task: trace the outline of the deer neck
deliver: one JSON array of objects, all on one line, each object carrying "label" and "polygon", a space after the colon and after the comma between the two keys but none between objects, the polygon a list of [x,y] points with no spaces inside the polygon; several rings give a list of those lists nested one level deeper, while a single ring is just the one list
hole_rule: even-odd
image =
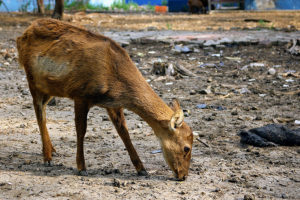
[{"label": "deer neck", "polygon": [[157,136],[161,130],[164,124],[167,124],[170,120],[173,114],[174,113],[172,109],[167,105],[162,100],[153,90],[148,84],[146,81],[142,84],[139,84],[139,87],[134,88],[133,97],[131,105],[130,104],[129,109],[136,113],[148,123],[154,131]]}]

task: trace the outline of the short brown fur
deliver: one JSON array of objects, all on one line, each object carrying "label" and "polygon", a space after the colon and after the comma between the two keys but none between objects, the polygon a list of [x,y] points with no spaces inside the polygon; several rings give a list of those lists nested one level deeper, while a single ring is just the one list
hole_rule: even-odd
[{"label": "short brown fur", "polygon": [[86,175],[86,168],[84,158],[83,142],[87,126],[87,115],[90,108],[95,105],[106,108],[111,120],[124,143],[134,166],[139,174],[145,175],[146,171],[130,139],[123,112],[123,107],[131,110],[141,116],[152,128],[159,139],[162,147],[165,159],[177,178],[181,180],[187,176],[190,162],[193,138],[191,128],[183,121],[182,112],[178,102],[174,100],[172,108],[168,107],[156,94],[145,80],[124,49],[115,42],[107,37],[93,33],[53,19],[40,19],[33,22],[17,40],[17,44],[20,65],[24,67],[27,77],[29,87],[33,98],[33,102],[42,139],[44,160],[46,164],[51,165],[53,148],[46,125],[46,117],[45,108],[47,103],[53,96],[66,97],[74,100],[75,108],[75,120],[77,136],[77,167],[81,175]]}]

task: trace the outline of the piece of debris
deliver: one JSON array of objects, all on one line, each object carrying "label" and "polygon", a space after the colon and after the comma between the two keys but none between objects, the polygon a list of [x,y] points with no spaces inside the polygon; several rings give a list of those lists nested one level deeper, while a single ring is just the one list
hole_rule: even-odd
[{"label": "piece of debris", "polygon": [[207,147],[211,147],[199,138],[196,139],[205,146]]},{"label": "piece of debris", "polygon": [[232,61],[240,62],[243,60],[239,57],[226,57],[224,58]]},{"label": "piece of debris", "polygon": [[162,76],[166,75],[166,70],[168,67],[168,63],[164,62],[156,61],[158,62],[154,62],[153,65],[151,73],[157,75],[162,75]]},{"label": "piece of debris", "polygon": [[289,70],[286,72],[279,75],[282,75],[284,77],[291,77],[300,78],[300,72],[296,72],[295,70]]},{"label": "piece of debris", "polygon": [[168,76],[173,76],[177,73],[176,72],[172,63],[170,63],[166,69],[165,69],[167,77]]},{"label": "piece of debris", "polygon": [[300,120],[295,120],[295,122],[293,122],[297,125],[300,125]]},{"label": "piece of debris", "polygon": [[206,104],[198,104],[197,103],[196,108],[200,109],[204,109],[208,107],[207,106]]},{"label": "piece of debris", "polygon": [[294,80],[292,79],[286,79],[288,80],[284,80],[289,83],[294,82]]},{"label": "piece of debris", "polygon": [[212,57],[221,57],[223,55],[221,54],[211,54]]},{"label": "piece of debris", "polygon": [[175,66],[171,63],[169,64],[166,62],[157,61],[153,63],[153,67],[151,71],[152,74],[164,76],[166,75],[169,76],[175,76],[181,74],[179,75],[185,76],[196,77],[197,75],[192,72],[184,67],[178,64],[175,64]]},{"label": "piece of debris", "polygon": [[220,111],[228,109],[227,108],[222,106],[214,105],[200,104],[198,104],[197,103],[196,108],[201,109],[214,109]]},{"label": "piece of debris", "polygon": [[251,93],[250,90],[249,90],[246,88],[241,88],[239,91],[240,94],[247,94]]},{"label": "piece of debris", "polygon": [[263,63],[250,63],[250,65],[248,66],[253,67],[263,67],[266,65]]},{"label": "piece of debris", "polygon": [[238,134],[241,138],[240,142],[243,143],[252,145],[258,147],[269,147],[281,145],[284,146],[299,146],[300,144],[300,128],[292,130],[285,127],[285,126],[277,124],[270,124],[265,126],[257,128],[251,129],[248,131],[243,130],[238,133]]},{"label": "piece of debris", "polygon": [[218,63],[204,63],[199,66],[201,68],[206,68],[204,67],[213,68],[219,68],[224,66],[224,63],[222,62]]},{"label": "piece of debris", "polygon": [[287,47],[287,51],[293,55],[300,55],[300,40],[296,39],[292,39],[288,44]]},{"label": "piece of debris", "polygon": [[246,65],[241,68],[241,70],[247,70],[249,66],[250,67],[265,67],[265,64],[263,63],[251,63],[248,65]]},{"label": "piece of debris", "polygon": [[159,150],[155,150],[151,152],[151,154],[155,154],[163,152],[162,151],[160,148]]},{"label": "piece of debris", "polygon": [[179,45],[175,45],[173,50],[176,52],[181,53],[188,53],[193,52],[192,49],[187,46]]}]

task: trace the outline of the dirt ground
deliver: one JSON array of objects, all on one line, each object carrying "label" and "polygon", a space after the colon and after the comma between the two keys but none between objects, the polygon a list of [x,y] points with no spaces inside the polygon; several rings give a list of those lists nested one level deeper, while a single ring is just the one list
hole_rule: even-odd
[{"label": "dirt ground", "polygon": [[[300,57],[293,56],[287,52],[285,46],[256,45],[244,46],[229,45],[225,46],[204,48],[197,46],[191,46],[195,51],[187,54],[175,52],[173,44],[157,42],[149,43],[132,43],[125,47],[140,70],[154,89],[168,103],[175,97],[179,99],[186,115],[185,119],[195,132],[192,161],[188,179],[183,182],[177,182],[171,179],[172,175],[161,154],[152,152],[161,148],[150,127],[136,115],[128,110],[125,113],[132,140],[150,176],[138,177],[124,146],[103,108],[91,108],[88,119],[88,130],[85,141],[85,153],[89,176],[83,177],[76,175],[76,137],[74,124],[73,101],[57,98],[57,106],[47,106],[48,127],[53,144],[57,152],[53,159],[54,167],[44,167],[41,151],[41,141],[32,104],[32,100],[27,84],[24,71],[18,67],[15,39],[36,16],[29,15],[12,17],[1,14],[0,19],[0,194],[0,199],[300,199],[300,147],[280,147],[260,148],[240,144],[238,133],[240,129],[248,129],[274,123],[286,125],[290,128],[298,128],[294,120],[300,120],[300,86],[299,67]],[[233,27],[244,28],[243,18],[261,18],[274,20],[271,14],[281,14],[274,24],[274,28],[291,30],[290,24],[296,29],[300,28],[299,12],[275,12],[254,14],[242,13],[236,18],[230,18],[230,14],[219,13],[208,15],[155,15],[151,16],[141,15],[109,15],[101,14],[104,22],[96,24],[88,19],[84,22],[85,15],[79,19],[68,14],[66,20],[83,25],[97,26],[100,30],[112,29],[117,31],[125,28],[120,25],[126,20],[126,29],[138,30],[153,27],[164,29],[169,28],[168,19],[178,22],[172,25],[172,30],[203,30],[209,27],[216,31]],[[158,61],[170,64],[180,65],[192,71],[198,77],[168,77],[151,74],[153,62]],[[201,17],[204,24],[197,26],[192,25]],[[204,109],[197,108],[201,104],[209,105]],[[268,73],[271,68],[275,69],[276,73]],[[216,65],[202,65],[206,63],[215,63]],[[255,23],[252,27],[263,25]],[[218,22],[222,17],[223,23]]]}]

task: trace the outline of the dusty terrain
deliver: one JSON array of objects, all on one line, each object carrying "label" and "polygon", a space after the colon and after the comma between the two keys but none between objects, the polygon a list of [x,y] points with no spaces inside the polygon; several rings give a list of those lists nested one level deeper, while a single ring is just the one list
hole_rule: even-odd
[{"label": "dusty terrain", "polygon": [[[48,106],[47,115],[49,132],[57,153],[54,157],[54,167],[44,167],[41,152],[41,142],[24,71],[18,67],[15,38],[20,35],[35,16],[22,17],[15,19],[1,15],[0,40],[0,199],[255,199],[300,199],[300,147],[282,147],[260,148],[239,144],[238,130],[257,127],[276,122],[296,129],[295,120],[300,120],[300,88],[299,67],[300,57],[290,55],[284,46],[256,45],[250,46],[239,46],[233,45],[204,48],[192,45],[193,52],[188,54],[173,52],[174,45],[166,43],[132,43],[125,47],[138,67],[158,94],[168,103],[175,97],[179,99],[186,114],[185,118],[197,135],[194,141],[192,161],[188,181],[178,182],[171,179],[172,175],[161,154],[151,152],[160,149],[158,142],[149,126],[136,115],[126,110],[126,118],[133,142],[150,175],[149,177],[138,177],[121,140],[117,134],[104,109],[94,107],[89,113],[88,128],[85,143],[86,160],[89,176],[85,177],[77,176],[75,159],[76,149],[76,138],[74,124],[73,101],[59,98],[56,106]],[[195,73],[198,77],[167,77],[151,74],[153,63],[158,60],[170,64],[183,66]],[[279,30],[293,24],[298,30],[300,26],[288,19],[282,26],[273,25]],[[100,25],[100,30],[111,29],[118,30],[119,26],[113,22],[109,28]],[[211,17],[215,15],[203,16],[183,15],[183,18]],[[269,68],[275,68],[276,74],[268,74]],[[143,29],[154,26],[148,23],[138,29]],[[181,27],[194,27],[186,21]],[[290,14],[287,18],[297,19],[296,14]],[[206,63],[216,63],[218,66],[202,65]],[[209,105],[204,109],[198,108],[201,104]],[[180,15],[171,17],[177,20],[181,20]],[[239,27],[239,24],[232,23],[230,27]],[[166,26],[165,20],[159,25]],[[106,15],[103,18],[115,18]],[[126,19],[125,15],[118,18]],[[89,23],[92,27],[97,25]],[[163,16],[157,15],[152,18]],[[250,63],[261,63],[256,65]]]}]

